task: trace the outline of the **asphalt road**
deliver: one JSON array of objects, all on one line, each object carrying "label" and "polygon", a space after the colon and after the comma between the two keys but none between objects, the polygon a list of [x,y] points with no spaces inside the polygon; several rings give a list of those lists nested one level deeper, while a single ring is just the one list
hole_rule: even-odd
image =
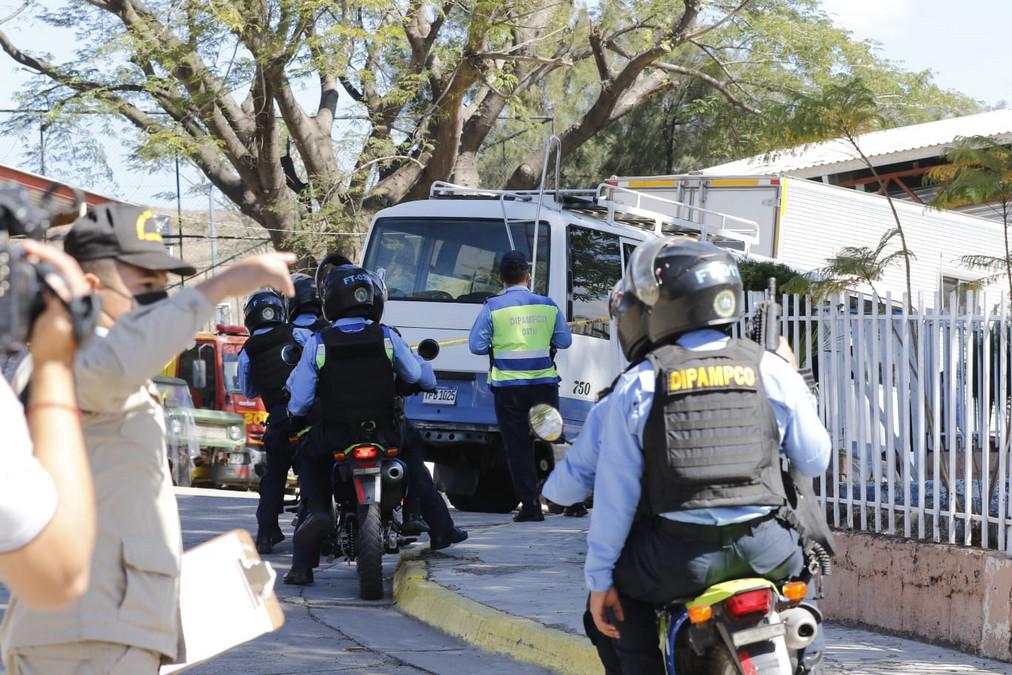
[{"label": "asphalt road", "polygon": [[[354,567],[342,562],[324,563],[316,572],[314,585],[306,587],[285,586],[279,579],[276,590],[285,612],[285,624],[279,631],[236,649],[190,672],[208,675],[241,673],[245,675],[322,674],[354,672],[369,673],[538,673],[542,671],[501,656],[490,655],[443,634],[398,612],[393,604],[389,584],[398,556],[386,556],[385,565],[388,586],[383,600],[372,603],[358,599],[358,580]],[[256,494],[207,491],[188,491],[178,496],[183,527],[184,547],[189,548],[217,534],[236,528],[245,528],[255,533]],[[268,558],[282,577],[290,565],[291,545],[288,538]],[[284,514],[281,524],[286,534],[291,535],[291,514]]]},{"label": "asphalt road", "polygon": [[[390,596],[389,577],[393,574],[397,556],[386,556],[385,565],[388,587],[383,601],[369,602],[358,600],[358,581],[354,567],[341,562],[325,563],[316,573],[315,585],[303,588],[283,585],[280,580],[291,560],[290,538],[278,546],[275,554],[267,556],[279,574],[276,590],[285,612],[285,624],[280,630],[231,651],[189,672],[205,675],[231,674],[254,675],[325,675],[350,672],[407,674],[434,673],[532,674],[545,672],[502,656],[491,655],[445,635],[397,611]],[[185,548],[190,548],[230,529],[243,528],[255,533],[256,493],[180,489],[178,496]],[[287,513],[280,522],[287,535],[291,535],[291,517]],[[5,609],[9,593],[0,584],[0,610]]]}]

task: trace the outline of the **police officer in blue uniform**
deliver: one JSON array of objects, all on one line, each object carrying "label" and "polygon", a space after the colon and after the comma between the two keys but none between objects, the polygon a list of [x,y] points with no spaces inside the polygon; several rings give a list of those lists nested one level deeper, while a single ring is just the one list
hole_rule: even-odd
[{"label": "police officer in blue uniform", "polygon": [[287,584],[305,585],[314,582],[312,569],[318,557],[320,541],[332,527],[330,483],[333,448],[347,446],[356,439],[362,420],[373,420],[377,426],[376,433],[380,442],[397,447],[400,441],[395,406],[396,380],[430,389],[436,385],[432,370],[423,368],[402,338],[390,329],[367,318],[374,301],[374,287],[371,275],[342,256],[332,255],[323,260],[317,272],[316,280],[325,318],[331,325],[312,337],[288,380],[290,395],[288,409],[297,429],[306,427],[305,417],[319,398],[320,413],[303,439],[296,457],[302,497],[309,513],[295,531],[292,567],[283,579]]},{"label": "police officer in blue uniform", "polygon": [[278,524],[278,518],[283,506],[284,490],[292,460],[289,419],[287,412],[288,395],[285,386],[288,377],[301,355],[302,346],[312,334],[307,328],[294,326],[288,323],[285,299],[273,289],[263,289],[251,295],[244,308],[244,322],[251,335],[239,353],[238,368],[239,387],[246,397],[262,399],[268,412],[268,418],[263,440],[266,457],[266,468],[260,483],[260,499],[257,511],[258,528],[256,542],[258,553],[267,554],[285,538]]},{"label": "police officer in blue uniform", "polygon": [[[789,362],[789,347],[780,358],[749,341],[730,338],[727,329],[741,318],[743,291],[736,263],[728,253],[712,245],[688,240],[660,240],[639,246],[631,259],[626,280],[633,292],[650,308],[646,318],[647,337],[655,346],[644,361],[623,375],[595,412],[600,434],[571,448],[568,461],[581,466],[594,466],[594,506],[585,568],[594,631],[613,640],[615,661],[608,665],[609,673],[664,673],[656,635],[655,608],[674,599],[695,595],[714,583],[746,575],[780,580],[798,575],[804,562],[798,533],[774,516],[786,501],[780,473],[781,453],[804,475],[819,475],[828,465],[831,444],[806,383]],[[550,484],[545,494],[564,501],[562,490]]]},{"label": "police officer in blue uniform", "polygon": [[291,277],[296,294],[288,302],[288,319],[293,327],[308,329],[312,334],[330,326],[322,317],[322,309],[315,281],[312,276],[302,273],[293,273]]},{"label": "police officer in blue uniform", "polygon": [[[398,377],[397,384],[398,401],[396,405],[401,427],[401,456],[407,467],[408,490],[405,502],[404,515],[401,533],[407,535],[415,535],[428,531],[431,549],[438,550],[468,539],[468,533],[455,525],[444,500],[436,489],[431,476],[424,462],[424,442],[420,433],[403,414],[404,398],[424,391],[421,382],[409,385]],[[377,275],[370,273],[373,280],[374,292],[373,304],[367,318],[374,323],[381,324],[387,295],[387,290],[384,280]],[[425,374],[421,381],[434,384],[435,380],[431,365],[412,352]],[[382,324],[384,329],[400,335],[396,329]]]},{"label": "police officer in blue uniform", "polygon": [[[584,503],[593,493],[599,453],[602,446],[602,418],[607,406],[595,405],[588,413],[579,435],[561,462],[556,465],[543,488],[543,494],[546,499],[569,510]],[[625,279],[620,279],[610,295],[609,310],[623,355],[628,363],[627,368],[604,390],[597,395],[599,404],[610,394],[625,372],[637,367],[652,348],[646,330],[646,307],[632,291],[626,288]],[[621,669],[612,641],[597,631],[590,613],[588,595],[588,608],[583,617],[585,631],[596,648],[607,673],[620,673]]]},{"label": "police officer in blue uniform", "polygon": [[506,290],[486,301],[470,332],[469,347],[473,354],[490,356],[491,366],[489,383],[493,393],[496,416],[516,496],[522,503],[514,521],[544,521],[539,497],[533,445],[529,430],[528,413],[532,406],[541,403],[559,407],[558,378],[553,357],[554,349],[567,349],[572,344],[572,336],[562,313],[551,298],[534,293],[527,287],[530,282],[530,266],[524,254],[514,250],[504,254],[500,262],[500,279]]}]

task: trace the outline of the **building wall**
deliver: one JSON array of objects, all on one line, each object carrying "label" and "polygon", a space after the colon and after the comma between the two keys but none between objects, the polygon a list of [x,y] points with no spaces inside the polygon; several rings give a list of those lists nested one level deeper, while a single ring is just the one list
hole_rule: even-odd
[{"label": "building wall", "polygon": [[[785,179],[786,198],[782,202],[785,206],[780,215],[778,258],[789,264],[805,269],[818,269],[845,247],[876,247],[883,234],[895,226],[887,200],[881,196],[799,179]],[[1004,255],[1003,227],[992,221],[906,202],[893,200],[914,257],[911,262],[911,278],[915,305],[935,306],[935,294],[939,291],[942,275],[970,280],[981,278],[985,273],[964,265],[959,258],[968,255]],[[876,288],[880,294],[891,292],[898,301],[905,289],[905,274],[902,260],[898,259],[886,272]],[[899,236],[886,248],[887,253],[899,249]],[[918,293],[924,293],[924,303],[918,301]]]}]

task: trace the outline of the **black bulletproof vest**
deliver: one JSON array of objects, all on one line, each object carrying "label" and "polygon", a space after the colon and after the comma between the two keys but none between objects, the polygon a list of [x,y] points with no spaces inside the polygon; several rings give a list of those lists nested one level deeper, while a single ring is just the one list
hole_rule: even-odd
[{"label": "black bulletproof vest", "polygon": [[283,323],[262,334],[251,336],[245,343],[243,348],[249,357],[250,363],[249,377],[259,393],[268,412],[276,405],[286,402],[288,395],[285,388],[288,377],[301,355],[301,348],[294,338],[292,326]]},{"label": "black bulletproof vest", "polygon": [[657,377],[653,403],[643,436],[644,468],[640,514],[647,516],[688,509],[754,505],[780,506],[785,502],[779,455],[779,433],[774,412],[767,398],[760,375],[761,347],[751,341],[731,339],[724,348],[716,351],[690,351],[673,344],[660,347],[647,355]]},{"label": "black bulletproof vest", "polygon": [[393,428],[395,417],[395,377],[391,361],[386,352],[384,334],[380,324],[369,324],[359,331],[346,333],[333,326],[320,333],[326,358],[318,376],[318,391],[324,423],[327,427],[341,427],[354,434],[362,422],[373,420],[381,431],[387,432]]}]

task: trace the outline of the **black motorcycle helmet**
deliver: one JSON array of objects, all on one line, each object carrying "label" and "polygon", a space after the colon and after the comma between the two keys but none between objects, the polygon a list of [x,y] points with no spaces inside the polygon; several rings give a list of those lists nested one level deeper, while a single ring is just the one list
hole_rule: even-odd
[{"label": "black motorcycle helmet", "polygon": [[655,239],[638,247],[632,255],[626,277],[631,289],[649,308],[646,324],[648,338],[654,345],[670,342],[685,332],[701,328],[725,326],[738,322],[743,315],[744,305],[743,285],[736,261],[729,252],[710,243],[683,238]]},{"label": "black motorcycle helmet", "polygon": [[642,360],[651,347],[646,331],[646,307],[636,295],[626,287],[626,281],[623,277],[616,283],[611,293],[609,301],[609,313],[611,318],[615,323],[621,349],[626,359],[632,364]]},{"label": "black motorcycle helmet", "polygon": [[284,297],[273,289],[261,289],[250,296],[244,307],[244,323],[251,335],[256,329],[273,325],[284,323],[286,315],[286,305]]},{"label": "black motorcycle helmet", "polygon": [[331,322],[346,317],[368,317],[374,301],[375,289],[372,276],[364,269],[354,264],[346,257],[340,254],[330,254],[318,266],[315,279],[322,305],[324,318]]},{"label": "black motorcycle helmet", "polygon": [[373,303],[366,318],[376,323],[380,323],[382,319],[385,303],[388,297],[388,292],[384,279],[375,273],[370,271],[369,274],[372,280],[373,286]]},{"label": "black motorcycle helmet", "polygon": [[307,274],[301,273],[293,273],[291,277],[295,290],[295,294],[288,302],[289,309],[288,320],[292,322],[297,316],[308,313],[318,317],[322,315],[322,308],[315,280]]}]

